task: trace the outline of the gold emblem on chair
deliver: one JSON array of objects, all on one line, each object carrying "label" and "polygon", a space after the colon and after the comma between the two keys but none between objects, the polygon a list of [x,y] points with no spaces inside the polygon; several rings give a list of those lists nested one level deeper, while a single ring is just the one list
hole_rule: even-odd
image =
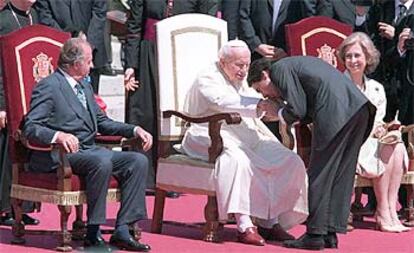
[{"label": "gold emblem on chair", "polygon": [[36,56],[36,58],[32,58],[33,62],[34,62],[33,69],[33,76],[36,82],[38,82],[49,75],[53,72],[53,66],[51,62],[53,57],[49,57],[45,54],[41,52],[41,53]]},{"label": "gold emblem on chair", "polygon": [[332,48],[326,44],[324,44],[324,45],[317,49],[318,54],[318,58],[319,58],[330,64],[336,68],[337,66],[337,59],[335,55],[335,49]]}]

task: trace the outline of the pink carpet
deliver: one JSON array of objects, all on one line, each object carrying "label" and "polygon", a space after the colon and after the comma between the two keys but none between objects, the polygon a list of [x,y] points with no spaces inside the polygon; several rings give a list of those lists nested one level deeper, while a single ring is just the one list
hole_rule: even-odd
[{"label": "pink carpet", "polygon": [[[170,222],[164,225],[162,234],[150,234],[150,220],[141,221],[140,225],[144,230],[142,241],[151,245],[153,253],[189,252],[193,253],[202,252],[222,253],[241,252],[245,253],[262,252],[298,252],[298,250],[284,248],[277,243],[268,244],[263,247],[244,245],[236,241],[236,230],[233,224],[225,227],[221,234],[224,242],[220,244],[206,243],[201,240],[202,234],[198,223],[203,221],[203,207],[205,203],[205,197],[185,195],[177,199],[166,199],[165,220],[182,222],[186,224],[177,224]],[[355,224],[357,229],[345,235],[339,235],[340,243],[339,250],[324,250],[330,252],[347,253],[351,252],[366,253],[414,253],[414,230],[409,232],[396,234],[390,233],[384,233],[374,230],[374,223],[372,219],[366,219],[367,221]],[[22,246],[10,245],[11,229],[7,227],[0,227],[0,252],[8,253],[37,252],[53,252],[56,245],[56,240],[54,236],[26,235],[26,245]],[[51,205],[42,205],[42,212],[32,215],[42,221],[38,228],[45,228],[49,230],[57,230],[59,226],[58,209]],[[118,205],[114,203],[108,205],[108,228],[113,226]],[[304,231],[303,225],[293,228],[290,232],[295,236],[300,236]],[[154,197],[147,197],[149,218],[152,214]],[[74,252],[83,252],[80,242],[73,242]],[[105,239],[109,240],[109,235],[104,235]]]}]

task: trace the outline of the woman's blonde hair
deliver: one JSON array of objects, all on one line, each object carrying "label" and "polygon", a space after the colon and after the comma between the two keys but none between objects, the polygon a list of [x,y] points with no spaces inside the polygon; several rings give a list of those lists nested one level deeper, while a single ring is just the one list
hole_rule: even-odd
[{"label": "woman's blonde hair", "polygon": [[338,56],[343,63],[345,62],[345,52],[348,47],[357,43],[361,46],[367,60],[367,64],[364,73],[369,74],[373,72],[379,64],[380,58],[380,53],[377,49],[372,41],[366,33],[360,32],[355,32],[350,35],[342,42],[338,48]]}]

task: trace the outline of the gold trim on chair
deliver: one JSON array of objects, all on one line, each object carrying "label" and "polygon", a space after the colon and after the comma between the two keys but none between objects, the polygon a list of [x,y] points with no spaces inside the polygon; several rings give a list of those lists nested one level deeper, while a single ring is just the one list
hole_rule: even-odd
[{"label": "gold trim on chair", "polygon": [[306,46],[306,39],[307,39],[315,34],[323,32],[325,32],[333,34],[343,39],[345,39],[347,36],[333,29],[325,27],[319,27],[321,28],[317,28],[310,31],[301,36],[301,46],[304,57],[305,56],[307,55]]},{"label": "gold trim on chair", "polygon": [[[13,198],[37,202],[44,202],[58,205],[69,206],[82,204],[86,203],[86,195],[84,191],[67,191],[49,190],[12,184],[11,193],[11,198]],[[119,201],[121,196],[120,189],[108,189],[107,201],[112,202]]]},{"label": "gold trim on chair", "polygon": [[40,36],[38,37],[34,37],[21,43],[20,45],[16,46],[15,51],[17,68],[18,72],[19,84],[21,98],[23,111],[23,115],[27,113],[26,101],[24,83],[22,70],[22,66],[20,58],[21,58],[20,54],[20,50],[27,46],[28,45],[32,44],[32,43],[41,41],[50,43],[59,47],[60,49],[63,45],[63,44],[55,40],[50,39],[50,38]]}]

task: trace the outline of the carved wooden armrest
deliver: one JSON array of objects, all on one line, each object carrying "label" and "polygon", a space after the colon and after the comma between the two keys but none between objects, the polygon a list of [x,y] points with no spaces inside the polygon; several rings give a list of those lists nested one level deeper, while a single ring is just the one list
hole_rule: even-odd
[{"label": "carved wooden armrest", "polygon": [[[403,133],[407,133],[408,135],[407,152],[410,160],[414,160],[414,124],[412,124],[405,126],[401,126],[401,132]],[[410,171],[414,171],[414,163],[411,162],[410,161],[408,170]]]},{"label": "carved wooden armrest", "polygon": [[239,113],[219,113],[203,117],[194,117],[182,112],[170,110],[163,112],[163,118],[169,118],[174,115],[175,116],[181,118],[186,121],[190,123],[197,123],[195,124],[204,123],[208,123],[209,131],[209,135],[211,139],[211,145],[208,150],[209,154],[209,162],[214,163],[217,158],[223,150],[223,144],[222,139],[220,135],[220,130],[222,121],[224,121],[228,124],[239,124],[241,121],[241,117]]},{"label": "carved wooden armrest", "polygon": [[71,182],[63,182],[70,180],[73,174],[68,160],[66,156],[66,152],[63,146],[60,144],[42,145],[33,143],[26,139],[19,129],[14,137],[16,141],[19,141],[26,149],[32,150],[46,152],[58,153],[58,156],[60,160],[60,167],[59,165],[56,172],[59,184],[62,184],[62,188]]},{"label": "carved wooden armrest", "polygon": [[165,118],[169,118],[172,116],[176,116],[183,119],[188,122],[191,123],[198,123],[196,124],[203,123],[212,122],[216,121],[216,122],[224,120],[228,124],[239,124],[241,121],[241,117],[239,113],[219,113],[207,116],[199,117],[201,116],[192,116],[186,113],[177,111],[169,110],[163,112],[163,117]]}]

